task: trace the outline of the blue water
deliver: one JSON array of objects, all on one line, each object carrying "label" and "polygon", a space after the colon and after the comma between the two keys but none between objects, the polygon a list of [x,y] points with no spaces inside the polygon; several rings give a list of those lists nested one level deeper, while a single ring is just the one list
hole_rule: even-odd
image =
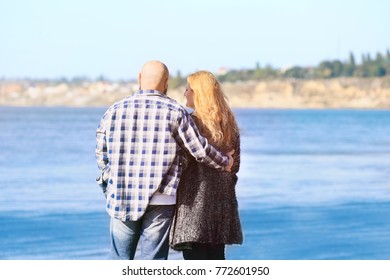
[{"label": "blue water", "polygon": [[[235,259],[390,259],[390,111],[350,110],[235,110],[242,137],[242,162],[237,189],[244,236],[244,244],[227,247],[227,258]],[[20,108],[0,107],[0,184],[2,188],[0,199],[0,259],[105,259],[109,248],[108,229],[109,220],[105,210],[104,198],[94,181],[98,172],[94,158],[95,130],[105,108]],[[169,258],[176,259],[181,255],[172,251]]]}]

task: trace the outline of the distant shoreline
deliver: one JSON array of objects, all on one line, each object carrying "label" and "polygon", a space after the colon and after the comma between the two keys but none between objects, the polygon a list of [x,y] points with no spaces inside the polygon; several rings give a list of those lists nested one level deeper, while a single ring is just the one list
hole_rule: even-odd
[{"label": "distant shoreline", "polygon": [[[234,82],[223,82],[222,86],[232,108],[258,108],[281,109],[390,109],[390,76],[378,78],[342,78],[311,80],[285,79],[277,80]],[[135,92],[139,88],[136,83],[85,82],[76,84],[62,83],[58,82],[49,84],[28,82],[14,82],[0,81],[0,106],[10,106],[31,107],[35,106],[90,107],[106,107],[118,101]],[[175,99],[184,105],[184,87],[168,90],[168,96]]]}]

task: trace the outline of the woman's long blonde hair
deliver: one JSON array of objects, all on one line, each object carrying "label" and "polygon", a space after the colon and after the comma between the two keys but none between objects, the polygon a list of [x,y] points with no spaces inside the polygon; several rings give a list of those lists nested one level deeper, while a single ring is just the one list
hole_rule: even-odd
[{"label": "woman's long blonde hair", "polygon": [[213,144],[222,149],[231,149],[237,134],[239,133],[236,121],[234,115],[227,102],[227,99],[223,92],[220,84],[214,75],[207,71],[199,71],[188,76],[187,81],[194,93],[195,117],[199,120],[198,125],[202,133]]}]

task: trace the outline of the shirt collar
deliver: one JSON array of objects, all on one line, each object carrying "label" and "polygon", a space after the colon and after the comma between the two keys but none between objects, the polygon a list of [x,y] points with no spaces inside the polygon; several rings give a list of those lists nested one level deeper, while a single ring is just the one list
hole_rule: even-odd
[{"label": "shirt collar", "polygon": [[149,89],[147,90],[139,90],[135,93],[137,94],[148,95],[165,95],[165,94],[157,90],[151,90],[153,89],[149,90]]}]

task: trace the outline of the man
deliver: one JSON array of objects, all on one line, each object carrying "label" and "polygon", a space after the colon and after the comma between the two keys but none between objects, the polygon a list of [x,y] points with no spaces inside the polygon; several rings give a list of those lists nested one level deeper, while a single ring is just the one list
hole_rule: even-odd
[{"label": "man", "polygon": [[141,240],[141,259],[167,259],[169,249],[168,242],[169,228],[173,217],[176,198],[176,191],[183,168],[182,162],[184,149],[188,150],[197,160],[217,169],[229,171],[233,163],[232,153],[224,155],[208,144],[207,140],[201,136],[193,121],[184,108],[172,99],[166,96],[168,85],[169,73],[167,67],[159,61],[150,61],[144,65],[139,75],[140,90],[134,94],[112,105],[105,113],[97,130],[96,158],[104,182],[107,182],[107,211],[111,217],[110,230],[111,244],[110,259],[134,259],[135,253],[139,239]]}]

